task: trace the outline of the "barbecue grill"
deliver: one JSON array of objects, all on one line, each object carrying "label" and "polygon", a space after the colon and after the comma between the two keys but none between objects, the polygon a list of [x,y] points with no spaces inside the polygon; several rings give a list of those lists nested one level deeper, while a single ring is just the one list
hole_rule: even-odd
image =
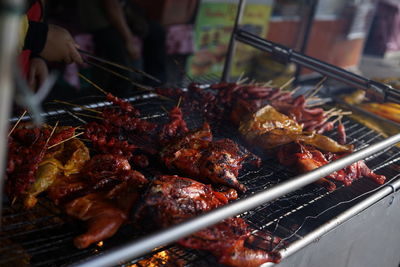
[{"label": "barbecue grill", "polygon": [[[352,155],[305,175],[292,179],[296,175],[291,170],[278,164],[267,155],[261,154],[264,162],[261,168],[245,166],[241,171],[239,179],[249,189],[238,201],[181,225],[147,237],[140,237],[129,224],[121,228],[115,236],[86,249],[78,250],[73,246],[72,239],[81,231],[80,227],[46,199],[42,199],[34,210],[24,211],[15,206],[11,206],[9,199],[3,198],[2,227],[0,238],[0,265],[10,265],[55,266],[72,265],[95,266],[107,265],[138,266],[219,266],[212,255],[201,251],[185,249],[173,244],[173,240],[226,217],[238,214],[257,230],[252,234],[257,238],[261,238],[257,231],[267,231],[284,239],[280,246],[280,250],[284,258],[281,265],[294,266],[310,266],[321,258],[311,255],[316,245],[322,245],[318,251],[322,257],[326,255],[330,240],[335,240],[334,246],[342,246],[341,252],[364,239],[356,238],[355,231],[364,232],[385,215],[385,227],[391,227],[400,220],[397,197],[397,191],[400,186],[400,149],[394,145],[400,141],[399,134],[390,138],[385,137],[350,118],[346,118],[343,122],[347,130],[349,142],[355,145],[358,151]],[[367,179],[360,179],[347,188],[338,184],[337,190],[330,192],[320,185],[311,184],[314,180],[363,157],[371,169],[387,177],[387,181],[382,187]],[[151,93],[137,93],[126,99],[140,109],[145,118],[160,122],[166,119],[166,114],[161,107],[173,107],[171,103]],[[78,107],[59,106],[49,103],[46,107],[46,112],[42,114],[51,125],[58,121],[66,125],[78,125],[88,118],[75,116],[75,112],[86,112]],[[219,124],[212,128],[216,138],[227,137],[244,146],[236,130],[230,124]],[[76,103],[89,108],[97,108],[112,105],[101,97],[76,99]],[[188,119],[188,127],[193,128],[200,126],[203,121],[193,113]],[[329,263],[343,266],[346,261],[342,253]],[[375,248],[379,240],[374,240],[369,245],[363,244],[362,248]],[[350,81],[342,71],[339,75],[342,81]],[[396,242],[386,244],[396,253]],[[397,258],[391,259],[386,258],[386,263],[396,262]],[[23,121],[31,120],[30,116],[24,116]],[[344,238],[343,234],[350,234],[354,236]],[[383,85],[378,84],[378,88],[387,88]],[[209,83],[212,81],[206,80],[198,82]],[[336,133],[330,133],[331,137],[335,138]],[[367,260],[372,256],[363,255]],[[351,257],[347,257],[347,262],[351,262]],[[397,236],[392,232],[392,239]],[[300,250],[304,253],[295,253]],[[152,176],[151,172],[145,174]]]}]

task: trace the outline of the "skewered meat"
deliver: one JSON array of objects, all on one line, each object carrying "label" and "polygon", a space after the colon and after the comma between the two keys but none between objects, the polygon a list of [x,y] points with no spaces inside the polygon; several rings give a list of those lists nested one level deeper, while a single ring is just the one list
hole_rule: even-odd
[{"label": "skewered meat", "polygon": [[[343,157],[348,154],[338,154],[326,152],[324,153],[311,146],[302,145],[300,142],[285,145],[280,148],[277,153],[278,159],[280,163],[287,166],[294,167],[301,173],[308,172],[327,164],[333,160]],[[385,180],[385,176],[376,174],[367,167],[364,161],[358,161],[345,168],[330,174],[326,178],[342,182],[347,186],[351,185],[352,182],[362,177],[370,178],[379,184],[383,184]],[[336,185],[327,179],[323,178],[320,182],[327,184],[327,188],[331,191],[336,189]]]},{"label": "skewered meat", "polygon": [[199,179],[205,182],[211,182],[217,184],[221,184],[229,186],[241,191],[246,191],[245,186],[239,183],[237,179],[238,173],[242,166],[243,161],[252,155],[248,152],[242,152],[237,145],[232,140],[224,139],[212,142],[212,136],[209,125],[205,122],[203,128],[189,133],[173,142],[165,147],[161,154],[161,158],[167,167],[172,170],[176,170],[183,174],[193,178]]},{"label": "skewered meat", "polygon": [[24,206],[27,208],[31,208],[36,204],[37,200],[36,196],[47,190],[59,175],[69,176],[80,171],[86,161],[89,160],[89,150],[79,139],[72,139],[51,149],[45,154],[44,158],[40,163],[36,175],[36,180],[27,191],[24,201]]},{"label": "skewered meat", "polygon": [[292,92],[285,92],[278,88],[274,88],[257,84],[242,84],[221,82],[217,84],[213,84],[207,88],[195,83],[189,84],[187,93],[177,89],[161,90],[157,92],[173,98],[184,97],[184,103],[187,103],[186,107],[193,111],[203,113],[206,118],[213,119],[219,121],[229,119],[236,124],[248,115],[253,113],[267,103],[274,107],[280,112],[295,120],[302,125],[305,131],[314,131],[320,134],[332,128],[334,123],[328,120],[329,118],[322,108],[317,107],[313,108],[307,107],[307,99],[302,95],[294,97]]},{"label": "skewered meat", "polygon": [[337,130],[338,134],[338,143],[342,145],[343,145],[347,143],[347,139],[346,132],[344,125],[340,122],[339,122]]},{"label": "skewered meat", "polygon": [[179,223],[220,206],[227,204],[229,200],[237,199],[237,194],[230,189],[226,192],[220,192],[214,191],[210,185],[206,185],[188,178],[167,175],[157,177],[153,182],[144,197],[144,201],[138,212],[136,217],[140,218],[148,223],[151,222],[162,227],[167,227]]},{"label": "skewered meat", "polygon": [[[188,237],[182,239],[177,242],[184,247],[211,251],[218,259],[220,263],[230,266],[238,266],[255,267],[267,262],[279,263],[281,258],[280,253],[272,251],[268,252],[260,249],[252,249],[245,246],[245,241],[247,241],[253,229],[252,230],[242,218],[231,218],[225,220],[222,222],[195,233]],[[272,247],[276,247],[280,240],[279,238],[271,237]]]},{"label": "skewered meat", "polygon": [[35,182],[37,178],[36,174],[39,166],[46,154],[48,147],[59,143],[63,140],[73,136],[75,128],[69,127],[58,128],[51,136],[52,131],[47,127],[42,128],[23,128],[15,129],[9,138],[8,143],[8,154],[6,174],[6,191],[10,197],[19,198],[26,194],[29,189]]},{"label": "skewered meat", "polygon": [[170,122],[166,124],[161,128],[159,136],[160,136],[160,143],[165,144],[173,138],[176,138],[188,132],[187,124],[183,118],[182,110],[178,107],[175,107],[169,112]]},{"label": "skewered meat", "polygon": [[341,145],[328,137],[319,134],[303,132],[301,126],[285,115],[278,112],[271,106],[267,105],[252,115],[250,119],[241,123],[239,129],[240,132],[250,144],[257,144],[265,149],[269,149],[296,141],[300,141],[304,143],[312,145],[322,150],[335,153],[352,151],[353,147],[352,145]]}]

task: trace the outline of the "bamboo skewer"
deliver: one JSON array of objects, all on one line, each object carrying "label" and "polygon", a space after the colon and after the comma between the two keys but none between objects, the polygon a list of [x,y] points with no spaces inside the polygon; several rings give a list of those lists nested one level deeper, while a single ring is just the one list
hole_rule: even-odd
[{"label": "bamboo skewer", "polygon": [[289,80],[279,87],[280,90],[282,90],[291,84],[295,79],[294,77],[290,78]]},{"label": "bamboo skewer", "polygon": [[90,80],[80,73],[78,72],[79,77],[81,78],[97,89],[104,94],[107,95],[108,93],[99,86]]},{"label": "bamboo skewer", "polygon": [[75,114],[91,118],[102,120],[104,118],[97,116],[90,115],[83,113],[75,112]]},{"label": "bamboo skewer", "polygon": [[50,149],[61,144],[66,142],[83,134],[85,133],[81,132],[68,138],[63,140],[64,141],[62,141],[58,143],[48,147],[48,149]]},{"label": "bamboo skewer", "polygon": [[24,110],[24,111],[17,121],[12,128],[8,134],[8,138],[16,128],[17,126],[20,122],[27,112],[27,110]]},{"label": "bamboo skewer", "polygon": [[153,76],[143,71],[130,67],[125,66],[118,63],[107,60],[97,56],[95,56],[88,52],[80,49],[78,49],[79,52],[84,55],[88,57],[103,63],[105,63],[118,68],[131,72],[136,73],[138,73],[150,79],[159,83],[161,83],[161,81]]},{"label": "bamboo skewer", "polygon": [[182,100],[182,96],[180,96],[176,107],[179,108]]},{"label": "bamboo skewer", "polygon": [[51,102],[59,103],[67,105],[82,108],[80,109],[85,110],[96,113],[100,114],[103,113],[99,111],[94,109],[84,107],[84,106],[79,105],[71,103],[64,101],[58,100],[54,100]]},{"label": "bamboo skewer", "polygon": [[[108,68],[98,64],[91,62],[85,61],[89,64],[95,67],[99,68],[116,76],[129,82],[136,87],[141,90],[144,91],[156,94],[159,98],[171,101],[173,100],[167,97],[156,93],[150,88],[144,85],[138,83],[127,77]],[[88,81],[90,80],[86,78],[85,80],[94,86],[94,82]],[[102,91],[103,93],[107,91],[104,90]],[[99,89],[99,87],[97,84],[97,89]]]}]

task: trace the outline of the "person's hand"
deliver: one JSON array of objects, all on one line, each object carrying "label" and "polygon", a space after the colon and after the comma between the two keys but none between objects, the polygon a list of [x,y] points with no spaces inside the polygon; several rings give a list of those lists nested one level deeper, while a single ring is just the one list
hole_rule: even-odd
[{"label": "person's hand", "polygon": [[65,29],[61,27],[55,25],[49,24],[49,28],[46,42],[45,47],[39,55],[48,61],[53,62],[63,62],[67,64],[74,62],[82,64],[83,62],[82,58],[77,50],[78,46],[73,39],[69,32]]},{"label": "person's hand", "polygon": [[30,60],[30,64],[28,76],[28,83],[31,89],[35,91],[37,91],[44,82],[46,79],[48,75],[48,70],[46,62],[41,58],[33,58]]}]

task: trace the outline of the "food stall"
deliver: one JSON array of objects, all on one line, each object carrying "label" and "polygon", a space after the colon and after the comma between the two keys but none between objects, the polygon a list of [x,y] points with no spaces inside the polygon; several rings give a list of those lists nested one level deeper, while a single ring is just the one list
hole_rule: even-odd
[{"label": "food stall", "polygon": [[[200,79],[182,88],[150,88],[137,84],[142,90],[125,99],[120,99],[99,88],[100,95],[69,102],[47,103],[42,114],[49,126],[33,141],[26,132],[39,132],[23,126],[33,118],[25,114],[11,118],[11,122],[22,126],[10,130],[9,151],[6,189],[8,193],[3,197],[0,263],[5,265],[28,266],[218,266],[222,264],[233,266],[253,266],[275,264],[284,266],[346,266],[390,266],[398,263],[397,247],[398,203],[400,149],[394,145],[400,142],[399,131],[388,138],[353,119],[348,111],[338,107],[332,95],[311,99],[322,87],[324,80],[318,85],[291,92],[285,90],[288,84],[279,87],[251,82],[246,84],[245,77],[229,84],[230,65],[235,54],[235,42],[241,42],[271,54],[275,57],[303,66],[350,86],[368,91],[379,97],[399,103],[398,91],[259,37],[240,28],[240,19],[246,1],[240,1],[221,82]],[[10,168],[10,158],[19,166],[21,149],[27,145],[30,150],[31,146],[42,144],[45,148],[62,154],[63,165],[55,164],[62,176],[46,188],[48,195],[37,197],[29,188],[22,194],[14,194],[20,189],[12,178],[19,182],[24,169]],[[60,149],[76,138],[81,128],[85,147],[78,145],[79,159],[89,162],[75,177],[66,174],[71,155]],[[205,176],[208,185],[174,175]],[[56,153],[45,152],[44,157],[51,166],[56,159]],[[27,202],[26,194],[37,198],[37,203]],[[95,82],[81,76],[93,86],[98,87]],[[59,128],[58,124],[72,128]],[[91,159],[86,159],[89,150]],[[260,99],[269,101],[261,104]]]}]

